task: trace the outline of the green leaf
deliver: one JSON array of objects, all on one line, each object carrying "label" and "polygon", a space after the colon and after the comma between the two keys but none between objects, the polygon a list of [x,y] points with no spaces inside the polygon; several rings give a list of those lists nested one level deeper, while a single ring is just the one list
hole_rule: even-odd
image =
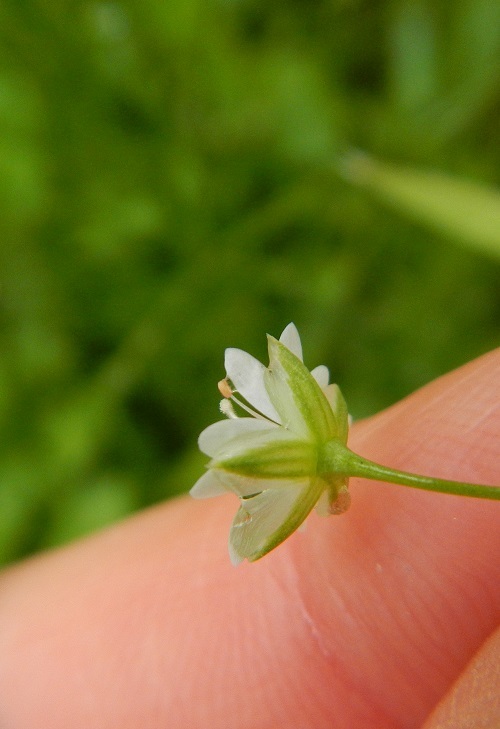
[{"label": "green leaf", "polygon": [[344,168],[347,176],[351,181],[368,189],[399,212],[456,240],[496,257],[500,257],[500,191],[481,183],[455,177],[436,171],[387,164],[365,154],[353,153],[344,162]]}]

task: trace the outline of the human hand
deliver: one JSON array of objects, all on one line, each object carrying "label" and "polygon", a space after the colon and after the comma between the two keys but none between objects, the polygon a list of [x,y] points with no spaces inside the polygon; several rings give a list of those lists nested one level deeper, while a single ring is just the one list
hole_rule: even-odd
[{"label": "human hand", "polygon": [[[345,515],[323,519],[312,514],[305,532],[297,533],[259,562],[232,567],[227,556],[226,537],[236,504],[234,497],[198,502],[183,497],[147,511],[84,541],[39,556],[6,570],[0,579],[0,728],[5,729],[139,729],[227,729],[331,729],[498,727],[500,712],[500,628],[499,507],[497,503],[351,479],[352,507]],[[481,483],[499,483],[498,462],[500,352],[496,351],[433,383],[387,411],[353,427],[349,444],[364,456],[401,469]],[[429,715],[440,700],[438,714]]]}]

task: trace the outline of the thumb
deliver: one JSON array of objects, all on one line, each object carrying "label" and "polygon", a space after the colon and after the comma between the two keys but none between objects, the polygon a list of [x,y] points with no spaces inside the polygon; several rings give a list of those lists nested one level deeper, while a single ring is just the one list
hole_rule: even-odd
[{"label": "thumb", "polygon": [[[0,579],[0,725],[4,728],[79,729],[200,728],[270,729],[280,725],[295,729],[402,728],[420,725],[498,623],[500,607],[498,504],[352,479],[353,506],[345,515],[324,520],[313,514],[305,533],[298,533],[259,562],[232,567],[227,556],[227,533],[236,505],[231,495],[202,503],[184,497],[145,512],[91,538],[10,568]],[[350,446],[363,455],[394,467],[440,476],[494,484],[499,479],[497,442],[500,423],[497,388],[500,360],[499,350],[439,380],[379,416],[354,426]]]},{"label": "thumb", "polygon": [[481,647],[452,687],[447,693],[422,729],[491,729],[498,729],[500,721],[500,627]]}]

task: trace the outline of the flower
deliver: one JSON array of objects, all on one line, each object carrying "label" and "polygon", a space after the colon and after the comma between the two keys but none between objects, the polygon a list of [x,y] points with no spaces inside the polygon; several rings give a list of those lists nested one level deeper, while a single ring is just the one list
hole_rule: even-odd
[{"label": "flower", "polygon": [[[322,365],[310,371],[303,365],[300,338],[294,324],[289,324],[278,340],[268,335],[269,363],[268,369],[249,354],[238,349],[228,348],[225,355],[226,378],[218,384],[224,399],[220,408],[228,419],[214,423],[204,430],[199,437],[199,448],[211,458],[207,471],[190,490],[194,498],[213,497],[231,490],[240,498],[240,506],[230,530],[229,550],[232,563],[237,564],[243,560],[255,561],[276,547],[299,527],[314,507],[323,515],[344,513],[349,506],[348,477],[355,476],[427,490],[478,498],[500,500],[500,488],[490,485],[465,483],[404,472],[372,462],[353,452],[347,447],[348,421],[347,407],[338,387],[329,383],[328,369]],[[235,405],[248,415],[239,417]]]},{"label": "flower", "polygon": [[[194,498],[212,497],[232,490],[240,499],[240,506],[230,530],[229,550],[232,563],[237,564],[244,559],[255,561],[277,546],[299,527],[314,507],[323,515],[341,513],[348,508],[350,500],[345,473],[333,472],[325,455],[325,447],[333,442],[345,449],[348,432],[348,418],[347,407],[337,385],[329,384],[329,372],[325,366],[318,366],[310,372],[303,363],[301,341],[295,325],[291,322],[278,340],[268,334],[269,364],[268,369],[251,355],[239,349],[230,348],[224,353],[227,378],[218,385],[224,397],[220,407],[227,419],[212,424],[200,434],[199,443],[200,450],[211,458],[207,471],[190,490]],[[234,405],[247,414],[239,417]]]}]

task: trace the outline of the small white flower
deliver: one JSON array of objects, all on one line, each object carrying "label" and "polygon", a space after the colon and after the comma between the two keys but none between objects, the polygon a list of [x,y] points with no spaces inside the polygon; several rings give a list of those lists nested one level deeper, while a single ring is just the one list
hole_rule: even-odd
[{"label": "small white flower", "polygon": [[[329,383],[328,369],[321,365],[310,372],[303,363],[300,339],[294,324],[289,324],[278,340],[268,335],[269,363],[268,369],[250,355],[238,349],[226,349],[225,361],[227,378],[218,384],[224,399],[220,409],[229,418],[215,423],[204,430],[199,437],[199,448],[211,458],[207,471],[189,492],[196,498],[205,498],[232,491],[240,498],[240,506],[230,530],[229,550],[232,563],[237,564],[244,559],[256,561],[277,546],[299,527],[314,507],[322,514],[340,514],[349,507],[348,476],[355,476],[429,490],[487,499],[500,500],[500,487],[464,483],[403,472],[370,461],[354,453],[347,447],[348,423],[347,407],[338,387]],[[237,408],[246,413],[243,417],[238,416]]]},{"label": "small white flower", "polygon": [[[309,372],[303,363],[300,337],[294,324],[288,324],[279,340],[268,335],[270,365],[268,369],[248,353],[234,348],[227,349],[225,355],[226,380],[219,383],[219,388],[226,399],[221,402],[221,409],[228,419],[217,422],[205,429],[199,437],[199,448],[211,458],[206,472],[189,492],[196,498],[205,498],[232,491],[240,498],[240,507],[232,524],[229,540],[229,549],[232,562],[237,564],[244,559],[253,561],[265,555],[297,529],[314,507],[322,514],[342,513],[348,508],[350,499],[345,475],[331,472],[324,457],[325,445],[334,441],[345,446],[348,432],[347,407],[338,387],[329,383],[328,369],[322,365]],[[234,405],[248,414],[242,417],[238,416]]]}]

